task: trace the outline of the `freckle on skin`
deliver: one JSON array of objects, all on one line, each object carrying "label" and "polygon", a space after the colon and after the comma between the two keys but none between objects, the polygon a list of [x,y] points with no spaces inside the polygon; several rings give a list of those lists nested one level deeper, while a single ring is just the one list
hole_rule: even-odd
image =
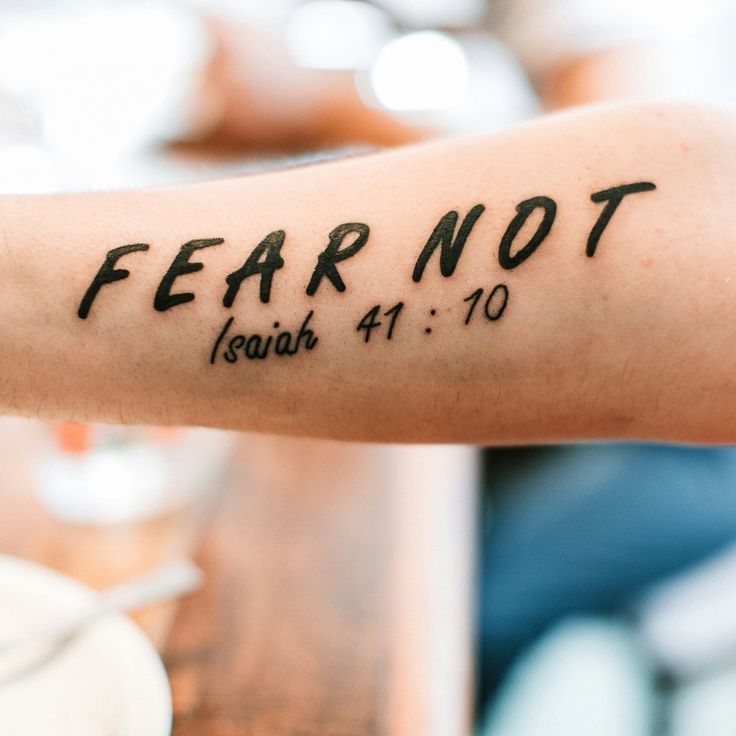
[{"label": "freckle on skin", "polygon": [[652,262],[650,258],[645,258],[641,259],[641,266],[644,268],[648,268],[650,267]]},{"label": "freckle on skin", "polygon": [[684,143],[680,143],[680,149],[684,152],[688,152],[692,149],[691,148],[688,144]]}]

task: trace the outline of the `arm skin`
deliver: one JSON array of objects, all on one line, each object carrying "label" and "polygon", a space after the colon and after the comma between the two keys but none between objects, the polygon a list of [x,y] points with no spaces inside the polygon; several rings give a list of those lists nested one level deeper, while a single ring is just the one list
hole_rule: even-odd
[{"label": "arm skin", "polygon": [[[501,134],[448,141],[282,172],[169,189],[0,199],[0,412],[116,422],[192,424],[349,439],[510,444],[593,438],[642,438],[700,442],[736,442],[736,222],[733,199],[736,176],[736,116],[716,110],[666,105],[613,108],[562,114]],[[439,249],[431,257],[418,284],[411,276],[430,233],[445,214],[457,209],[460,222],[479,203],[486,207],[471,229],[452,275],[441,275]],[[326,276],[311,297],[305,293],[330,232],[342,223],[365,223],[371,231],[361,250],[335,265],[346,290],[340,293]],[[280,256],[285,264],[273,273],[269,303],[260,301],[261,275],[245,278],[231,308],[222,305],[227,282],[266,235],[285,230]],[[498,248],[522,201],[537,197],[553,199],[557,213],[548,235],[522,263],[519,254],[539,226],[543,210],[536,208],[509,247],[503,269]],[[308,312],[310,335],[299,337],[296,354],[247,360],[237,339],[227,361],[228,343],[238,334],[278,335],[273,322],[292,331],[291,349]],[[195,299],[166,309],[168,291],[159,284],[184,242],[222,237],[223,243],[192,251],[189,261],[205,267],[174,279],[170,294],[195,293]],[[621,184],[651,182],[656,188],[626,195],[602,232],[593,257],[586,256],[586,243],[607,202],[590,196]],[[150,248],[124,254],[113,266],[131,275],[99,287],[84,320],[76,312],[109,250],[128,244],[148,244]],[[483,314],[487,294],[503,283],[509,295],[502,317],[492,321]],[[358,323],[375,305],[380,328],[359,330]],[[387,311],[401,301],[390,341]],[[469,295],[484,289],[468,325]],[[213,345],[230,316],[233,321],[210,362]],[[497,291],[488,313],[498,317],[501,292]],[[339,246],[348,249],[355,233]]]}]

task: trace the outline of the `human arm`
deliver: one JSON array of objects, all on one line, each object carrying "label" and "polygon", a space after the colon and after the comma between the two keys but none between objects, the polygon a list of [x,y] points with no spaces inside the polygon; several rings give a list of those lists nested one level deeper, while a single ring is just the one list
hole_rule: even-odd
[{"label": "human arm", "polygon": [[[703,108],[632,106],[561,115],[500,134],[442,142],[304,168],[170,189],[0,199],[0,408],[2,412],[118,422],[194,424],[352,439],[510,443],[617,437],[712,442],[736,442],[736,230],[729,197],[736,169],[734,116]],[[451,224],[453,210],[459,214],[454,237],[469,212],[467,241],[446,250],[443,276],[439,249],[416,265],[437,223]],[[600,218],[614,195],[591,196],[622,185],[643,185],[623,197],[602,231]],[[118,256],[106,254],[125,245],[148,245]],[[530,243],[545,214],[551,227]],[[259,264],[242,267],[261,242]],[[171,305],[179,294],[194,294],[194,299]],[[203,269],[186,273],[187,264],[203,263]],[[512,233],[528,210],[527,224]],[[590,243],[597,222],[600,238]]]}]

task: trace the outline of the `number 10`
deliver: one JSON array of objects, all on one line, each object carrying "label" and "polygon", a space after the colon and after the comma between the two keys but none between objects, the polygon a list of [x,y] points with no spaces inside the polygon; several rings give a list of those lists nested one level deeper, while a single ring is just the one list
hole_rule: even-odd
[{"label": "number 10", "polygon": [[[484,313],[487,320],[492,321],[496,321],[501,318],[507,305],[509,293],[506,284],[498,284],[493,288],[485,302],[484,309]],[[478,303],[484,293],[484,289],[479,288],[463,300],[465,302],[471,302],[464,323],[465,325],[469,324]]]}]

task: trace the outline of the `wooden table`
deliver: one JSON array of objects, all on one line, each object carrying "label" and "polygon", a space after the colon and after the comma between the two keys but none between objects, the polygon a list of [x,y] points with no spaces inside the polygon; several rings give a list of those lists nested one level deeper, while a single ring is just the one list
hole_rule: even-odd
[{"label": "wooden table", "polygon": [[0,551],[43,563],[96,587],[105,587],[180,554],[192,555],[205,573],[206,585],[185,600],[143,612],[135,617],[161,652],[171,681],[175,715],[173,736],[298,735],[343,736],[381,734],[452,736],[467,733],[470,672],[471,591],[476,458],[469,448],[372,446],[251,436],[240,436],[225,483],[182,511],[144,524],[84,528],[55,520],[33,492],[33,466],[38,457],[38,425],[6,419],[0,422]]}]

